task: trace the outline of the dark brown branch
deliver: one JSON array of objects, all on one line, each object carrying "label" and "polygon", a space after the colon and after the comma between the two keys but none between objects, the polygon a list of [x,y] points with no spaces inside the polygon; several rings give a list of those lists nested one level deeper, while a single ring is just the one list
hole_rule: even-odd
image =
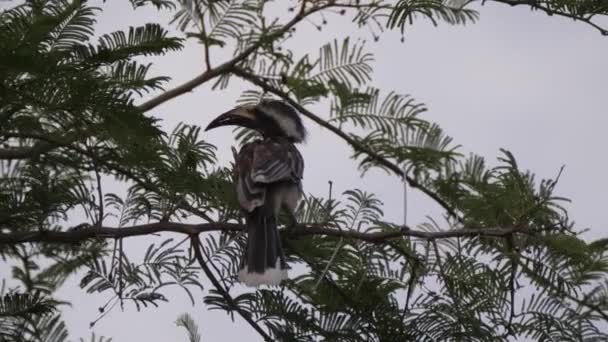
[{"label": "dark brown branch", "polygon": [[559,10],[553,9],[547,6],[542,5],[539,1],[529,0],[481,0],[482,5],[487,1],[491,1],[508,5],[512,6],[512,7],[524,5],[525,6],[529,6],[533,9],[539,10],[544,12],[548,15],[556,15],[564,17],[583,22],[598,30],[603,36],[608,36],[608,29],[602,27],[595,23],[591,20],[592,16],[596,13],[587,13],[579,14],[564,12]]},{"label": "dark brown branch", "polygon": [[463,220],[449,204],[436,194],[419,183],[414,179],[404,173],[402,169],[397,165],[388,160],[352,138],[341,130],[320,117],[311,112],[302,106],[296,101],[290,98],[289,94],[281,90],[274,87],[264,80],[249,72],[241,68],[235,67],[233,69],[234,74],[260,87],[266,91],[274,94],[280,97],[296,108],[305,116],[321,126],[329,130],[345,141],[357,151],[367,154],[370,158],[399,176],[406,178],[408,185],[421,191],[438,203],[442,207],[454,218],[459,222],[463,223]]},{"label": "dark brown branch", "polygon": [[263,337],[265,341],[274,341],[271,337],[254,321],[250,315],[242,310],[230,295],[227,290],[223,288],[223,287],[207,266],[201,252],[201,248],[200,241],[197,234],[193,234],[191,239],[195,257],[206,275],[217,290],[224,298],[234,310],[236,310],[243,319],[248,323]]},{"label": "dark brown branch", "polygon": [[264,44],[273,39],[279,38],[289,31],[293,27],[308,16],[319,11],[332,6],[331,3],[311,7],[307,12],[304,8],[289,21],[279,29],[266,36],[263,37],[228,61],[215,68],[207,70],[198,76],[175,88],[165,92],[137,107],[144,112],[151,110],[161,104],[190,91],[208,81],[223,74],[230,72],[233,67],[247,58]]},{"label": "dark brown branch", "polygon": [[198,86],[226,72],[236,61],[234,59],[215,68],[208,70],[179,86],[165,92],[138,106],[138,108],[143,112],[148,111],[160,105],[161,104],[192,90]]},{"label": "dark brown branch", "polygon": [[[237,232],[246,230],[244,225],[229,223],[213,223],[191,224],[171,222],[159,222],[118,228],[112,227],[101,227],[95,226],[65,231],[37,231],[6,233],[0,233],[0,244],[18,244],[35,242],[56,243],[77,243],[91,239],[116,239],[128,237],[148,235],[164,232],[170,232],[190,235],[214,231],[228,231]],[[298,227],[292,234],[297,236],[322,235],[360,240],[375,243],[383,243],[389,240],[404,237],[411,237],[423,239],[441,239],[457,237],[471,237],[482,236],[505,237],[515,233],[526,233],[525,229],[517,228],[458,229],[434,232],[414,230],[406,228],[400,231],[365,233],[353,230],[342,230],[312,225]]]}]

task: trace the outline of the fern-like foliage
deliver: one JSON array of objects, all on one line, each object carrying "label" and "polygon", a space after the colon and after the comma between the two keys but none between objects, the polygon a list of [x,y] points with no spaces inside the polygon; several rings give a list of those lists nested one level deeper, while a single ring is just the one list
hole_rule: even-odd
[{"label": "fern-like foliage", "polygon": [[105,260],[96,260],[89,265],[89,269],[79,285],[89,293],[111,291],[114,295],[112,299],[122,303],[126,301],[133,303],[138,310],[149,305],[158,306],[160,302],[168,300],[162,293],[161,289],[168,286],[177,286],[184,290],[194,304],[193,288],[202,289],[196,269],[184,255],[183,250],[179,249],[179,243],[169,246],[174,240],[168,239],[157,245],[151,244],[147,250],[141,263],[132,263],[120,247],[108,264]]},{"label": "fern-like foliage", "polygon": [[[417,102],[409,96],[391,92],[385,98],[381,99],[379,90],[372,88],[362,92],[357,89],[349,89],[346,85],[339,83],[334,83],[335,97],[332,103],[332,118],[329,122],[334,122],[344,129],[350,125],[367,133],[362,137],[357,134],[351,134],[354,139],[377,155],[389,160],[393,160],[398,164],[403,164],[415,173],[436,169],[458,155],[455,151],[457,147],[451,145],[452,140],[437,124],[431,124],[419,117],[427,110],[424,105]],[[385,167],[378,163],[377,159],[361,151],[356,151],[353,157],[360,160],[360,167],[364,172],[373,167]]]},{"label": "fern-like foliage", "polygon": [[182,327],[186,330],[188,334],[189,342],[201,342],[201,336],[198,330],[198,327],[191,315],[184,313],[177,318],[176,322],[175,322],[177,326]]},{"label": "fern-like foliage", "polygon": [[388,28],[400,27],[402,33],[408,23],[410,25],[417,16],[421,16],[432,21],[433,25],[437,25],[440,20],[444,21],[450,24],[463,24],[477,20],[478,16],[477,11],[466,8],[457,1],[451,0],[400,0],[395,6],[387,21]]},{"label": "fern-like foliage", "polygon": [[180,9],[176,13],[173,20],[180,30],[185,31],[194,29],[198,32],[194,36],[209,46],[217,45],[222,47],[228,43],[239,39],[253,26],[258,22],[258,17],[256,13],[259,6],[257,0],[233,1],[179,0]]},{"label": "fern-like foliage", "polygon": [[[158,9],[175,9],[175,5],[174,1],[168,0],[130,0],[130,1],[134,8],[145,7],[143,6],[151,5],[157,8]],[[104,2],[106,1],[108,0],[104,0]]]},{"label": "fern-like foliage", "polygon": [[[168,77],[149,77],[150,65],[133,59],[148,56],[157,56],[181,48],[181,39],[172,37],[159,24],[150,24],[104,35],[93,41],[94,25],[100,9],[79,1],[29,1],[6,10],[0,14],[0,72],[2,81],[0,87],[0,138],[3,153],[0,162],[0,229],[5,233],[36,231],[65,231],[85,229],[90,225],[69,222],[69,217],[75,210],[82,210],[93,226],[119,216],[123,225],[143,216],[132,215],[137,209],[137,196],[124,201],[117,195],[103,193],[102,181],[109,176],[131,180],[140,185],[147,181],[149,171],[163,150],[165,155],[184,155],[177,158],[189,159],[191,154],[165,140],[156,119],[145,116],[134,104],[135,97],[160,89]],[[8,294],[2,300],[2,341],[65,341],[68,337],[66,327],[56,309],[60,303],[52,299],[52,293],[77,271],[103,264],[113,249],[101,240],[72,245],[0,246],[0,253],[4,259],[18,260],[12,270],[14,280],[22,284],[17,294]],[[125,296],[142,306],[158,299],[145,282],[157,285],[168,277],[177,285],[191,291],[196,274],[187,260],[177,266],[151,252],[148,258],[165,263],[157,269],[147,264],[134,265],[125,258],[116,258],[123,249],[111,262],[109,276],[121,264],[123,276],[109,283],[122,288],[134,283]],[[169,4],[162,1],[133,1],[136,6],[152,3],[159,6]],[[197,158],[202,148],[208,156],[209,148],[198,144],[192,155]],[[152,168],[168,178],[173,171],[161,167]],[[132,270],[135,275],[129,278],[125,269]]]},{"label": "fern-like foliage", "polygon": [[[173,22],[185,37],[203,45],[205,75],[215,77],[212,91],[231,87],[235,74],[259,88],[246,87],[237,104],[250,106],[270,97],[289,97],[308,110],[314,110],[332,131],[339,130],[356,149],[352,156],[363,172],[376,168],[402,169],[409,179],[451,211],[443,222],[432,218],[418,224],[386,222],[382,199],[356,186],[338,196],[306,195],[295,212],[298,226],[291,226],[290,217],[280,217],[281,238],[291,270],[290,278],[277,288],[245,289],[235,281],[246,243],[246,234],[230,224],[244,224],[234,191],[234,164],[219,165],[215,147],[206,140],[200,126],[182,123],[167,132],[160,120],[134,103],[163,89],[169,77],[154,75],[149,59],[179,50],[184,42],[161,24],[154,23],[93,37],[97,16],[103,9],[82,1],[44,0],[19,3],[0,13],[0,237],[47,240],[110,231],[107,227],[126,228],[178,226],[184,222],[204,222],[231,229],[178,237],[157,237],[140,256],[129,252],[131,239],[104,240],[106,232],[84,241],[45,242],[0,244],[0,257],[8,261],[14,286],[0,297],[0,341],[61,342],[69,338],[54,292],[76,273],[83,291],[103,299],[93,325],[116,307],[155,308],[170,300],[168,288],[182,289],[194,305],[202,297],[207,308],[240,315],[274,341],[517,341],[525,338],[544,341],[607,341],[605,329],[608,307],[608,269],[607,240],[588,241],[571,221],[557,188],[559,178],[541,179],[521,167],[513,154],[502,149],[495,167],[478,155],[461,156],[451,138],[438,125],[425,120],[426,106],[410,96],[372,87],[373,54],[369,43],[349,37],[330,40],[310,53],[294,52],[290,43],[305,24],[323,32],[328,21],[342,14],[377,40],[386,28],[403,30],[416,19],[462,24],[477,20],[477,13],[468,7],[474,2],[443,0],[270,2],[263,0],[130,0],[133,7],[149,6],[175,10]],[[592,13],[605,14],[604,5],[593,1],[526,1],[524,5],[590,22]],[[190,342],[203,340],[193,315],[180,315],[176,324],[187,331]],[[258,138],[256,131],[235,130],[240,144]],[[185,89],[180,87],[148,102],[162,101]],[[283,5],[290,18],[268,17]],[[110,341],[92,334],[90,341]],[[230,61],[216,61],[216,52]],[[116,181],[108,193],[109,180]]]},{"label": "fern-like foliage", "polygon": [[56,312],[56,307],[60,303],[46,296],[40,292],[25,293],[9,292],[0,298],[0,332],[0,341],[14,342],[21,341],[42,341],[61,342],[66,340],[67,336],[67,330],[65,324]]},{"label": "fern-like foliage", "polygon": [[5,295],[0,301],[0,317],[4,318],[7,317],[26,317],[30,315],[41,315],[51,313],[54,311],[57,302],[44,297],[41,293],[28,294],[10,293]]},{"label": "fern-like foliage", "polygon": [[107,338],[103,336],[98,336],[93,332],[92,331],[90,339],[86,340],[85,339],[81,337],[79,340],[81,342],[88,342],[86,341],[95,342],[111,342],[112,340],[112,338]]},{"label": "fern-like foliage", "polygon": [[[314,236],[285,241],[291,263],[302,263],[308,270],[283,285],[280,291],[260,290],[236,296],[235,300],[242,309],[258,318],[277,340],[304,340],[335,339],[351,341],[390,340],[427,341],[455,339],[508,341],[515,337],[526,337],[540,340],[560,338],[569,341],[602,339],[607,337],[597,326],[598,312],[578,316],[572,305],[583,308],[581,292],[585,285],[603,278],[607,272],[605,255],[599,251],[602,243],[588,244],[568,233],[552,231],[534,238],[518,238],[512,241],[494,238],[455,239],[444,243],[429,242],[398,239],[387,244],[371,244],[349,239]],[[382,213],[379,201],[371,195],[359,190],[345,191],[343,203],[308,197],[299,208],[299,219],[340,230],[365,232],[394,231],[401,228],[381,221]],[[474,157],[465,163],[468,173],[463,178],[486,184],[520,178],[514,174],[516,164],[510,156],[501,161],[505,163],[489,173],[483,171],[481,159]],[[209,294],[204,301],[213,308],[234,312],[234,308],[219,294]],[[552,220],[559,219],[561,209],[549,204],[546,212]],[[600,286],[593,291],[602,299],[592,299],[599,305],[605,305],[605,287]],[[524,298],[512,293],[530,293],[522,287],[546,289]],[[542,186],[541,194],[549,196],[547,187]],[[555,185],[555,180],[546,180],[542,183]],[[500,172],[510,172],[511,177]],[[512,281],[514,273],[518,280]],[[516,257],[513,248],[519,251]]]},{"label": "fern-like foliage", "polygon": [[77,58],[94,63],[114,63],[135,56],[141,55],[146,56],[163,54],[169,51],[173,51],[181,49],[181,40],[177,38],[167,36],[168,32],[158,24],[146,24],[145,26],[139,27],[130,27],[128,32],[118,31],[103,35],[99,39],[97,46],[77,46],[75,49],[75,54]]}]

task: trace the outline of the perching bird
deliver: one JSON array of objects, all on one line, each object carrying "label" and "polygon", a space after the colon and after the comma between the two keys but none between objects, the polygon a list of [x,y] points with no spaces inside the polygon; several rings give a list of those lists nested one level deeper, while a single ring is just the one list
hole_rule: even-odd
[{"label": "perching bird", "polygon": [[237,177],[236,192],[239,203],[246,217],[248,237],[243,263],[238,275],[239,280],[249,286],[270,285],[277,285],[288,276],[287,272],[288,268],[277,228],[277,219],[281,209],[286,209],[294,219],[294,212],[298,201],[302,194],[302,182],[304,164],[302,156],[293,144],[304,142],[306,132],[298,113],[292,106],[278,100],[265,100],[255,106],[246,106],[238,107],[219,116],[208,125],[206,130],[228,125],[236,125],[251,128],[261,133],[263,139],[245,144],[237,154],[235,166]]}]

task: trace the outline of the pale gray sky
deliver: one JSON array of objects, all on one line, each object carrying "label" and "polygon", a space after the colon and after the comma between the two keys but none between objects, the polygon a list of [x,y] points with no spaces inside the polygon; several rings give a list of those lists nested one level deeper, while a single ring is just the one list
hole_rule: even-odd
[{"label": "pale gray sky", "polygon": [[[531,169],[541,178],[554,177],[562,164],[567,164],[557,192],[574,200],[567,206],[580,227],[591,227],[588,238],[606,236],[603,217],[608,189],[604,156],[608,138],[605,134],[608,119],[604,114],[607,98],[606,94],[608,39],[589,27],[563,18],[547,16],[537,12],[489,3],[481,11],[480,21],[472,25],[456,27],[441,25],[437,28],[422,22],[409,29],[405,43],[401,45],[398,35],[391,33],[367,47],[375,54],[373,86],[410,94],[430,107],[424,117],[436,122],[463,147],[461,152],[474,152],[486,157],[492,166],[500,148],[507,148],[515,154],[522,168]],[[183,292],[173,291],[171,302],[155,309],[115,311],[98,323],[95,333],[113,337],[115,341],[187,341],[187,336],[172,323],[183,312],[189,312],[199,325],[204,341],[236,340],[259,341],[258,337],[238,316],[234,324],[224,312],[208,311],[202,303],[202,293],[198,292],[199,303],[193,308]],[[326,195],[328,180],[333,180],[336,193],[355,187],[375,193],[385,202],[386,220],[402,221],[402,194],[399,180],[380,172],[371,172],[362,180],[349,158],[351,149],[327,132],[306,121],[311,136],[302,151],[307,162],[304,179],[306,191],[316,195]],[[216,115],[233,106],[240,91],[250,88],[235,82],[228,91],[210,93],[209,86],[203,86],[154,110],[153,114],[164,119],[163,126],[170,130],[180,121],[204,126]],[[64,312],[72,337],[91,335],[87,324],[98,316],[97,308],[105,303],[107,296],[87,295],[77,287],[76,279],[61,291],[61,295],[73,301],[74,307]],[[186,50],[159,59],[153,70],[174,77],[169,87],[179,85],[203,70],[203,53],[199,45],[189,44]],[[99,21],[99,33],[157,20],[154,10],[131,11],[126,1],[113,1],[103,5],[106,11]],[[329,28],[320,33],[306,23],[302,24],[292,45],[298,53],[317,51],[321,44],[340,38],[353,27],[337,20],[330,20]],[[428,214],[438,218],[439,208],[418,193],[409,193],[408,224],[422,223]],[[230,159],[231,137],[228,130],[216,130],[208,135],[209,141],[218,145],[222,161]],[[141,253],[148,241],[140,238],[125,240],[125,247],[133,254]],[[324,106],[313,107],[317,114],[327,117]],[[222,52],[216,51],[213,61],[221,62]]]}]

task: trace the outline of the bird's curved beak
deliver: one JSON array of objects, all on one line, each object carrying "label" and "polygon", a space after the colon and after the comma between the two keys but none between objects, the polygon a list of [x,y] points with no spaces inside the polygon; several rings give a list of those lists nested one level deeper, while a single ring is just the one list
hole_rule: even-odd
[{"label": "bird's curved beak", "polygon": [[253,112],[250,108],[246,107],[238,107],[234,109],[220,115],[212,121],[208,125],[205,130],[206,131],[222,126],[233,125],[241,126],[256,129],[256,122]]}]

